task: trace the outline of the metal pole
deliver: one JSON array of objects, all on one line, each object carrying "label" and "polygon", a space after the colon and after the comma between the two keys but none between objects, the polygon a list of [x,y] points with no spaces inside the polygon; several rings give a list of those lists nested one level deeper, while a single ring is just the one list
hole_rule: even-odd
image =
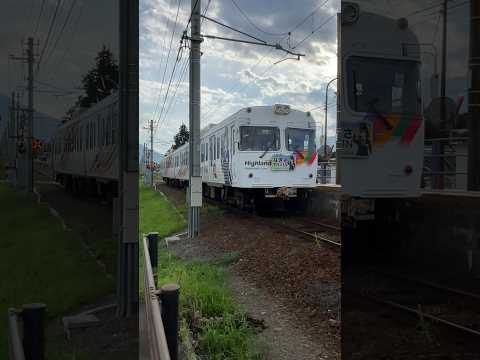
[{"label": "metal pole", "polygon": [[[120,223],[119,228],[120,232],[119,283],[117,315],[121,317],[138,317],[138,239],[139,232],[138,203],[138,159],[139,155],[138,144],[139,131],[138,74],[139,22],[139,5],[137,0],[121,0],[119,4],[119,103],[119,145],[120,152],[119,165],[119,201]],[[138,337],[138,333],[131,335]]]},{"label": "metal pole", "polygon": [[[446,63],[447,41],[447,0],[443,0],[443,22],[442,45],[442,57],[441,80],[441,108],[440,110],[441,122],[447,130],[451,128],[451,124],[446,124]],[[439,143],[440,144],[433,144],[433,152],[437,154],[444,154],[444,148],[443,144]],[[442,172],[444,167],[443,161],[440,157],[437,164],[437,171]],[[437,179],[437,184],[436,184],[439,189],[443,189],[443,178],[440,174]]]},{"label": "metal pole", "polygon": [[34,133],[34,120],[33,85],[33,67],[34,63],[33,42],[33,38],[29,37],[28,40],[28,47],[27,51],[28,61],[28,120],[26,142],[26,169],[27,191],[33,193],[34,182],[33,159],[33,153],[32,144]]},{"label": "metal pole", "polygon": [[191,0],[191,9],[192,13],[191,24],[191,36],[190,65],[190,107],[189,126],[190,130],[189,153],[189,189],[188,193],[189,199],[189,210],[188,233],[190,238],[198,237],[199,231],[200,210],[202,198],[202,186],[200,170],[200,103],[201,99],[200,88],[201,83],[200,68],[200,60],[201,54],[200,49],[200,45],[202,41],[201,35],[201,18],[200,14],[201,4],[201,0]]},{"label": "metal pole", "polygon": [[328,82],[325,93],[325,117],[324,138],[324,159],[323,168],[322,183],[326,183],[326,176],[327,164],[325,163],[327,156],[327,129],[328,121],[327,123],[328,113],[328,90],[331,83],[337,79],[336,77]]},{"label": "metal pole", "polygon": [[327,147],[326,149],[327,143],[327,125],[328,103],[328,91],[330,84],[334,81],[338,79],[336,77],[328,82],[325,93],[325,119],[324,138],[324,156],[326,159],[327,153]]},{"label": "metal pole", "polygon": [[150,257],[150,261],[152,266],[152,268],[156,268],[158,264],[158,232],[152,232],[147,235],[148,244],[148,248]]},{"label": "metal pole", "polygon": [[178,360],[178,346],[179,320],[179,295],[180,287],[176,284],[167,284],[161,287],[160,297],[161,303],[161,311],[162,321],[164,325],[167,343],[171,360]]},{"label": "metal pole", "polygon": [[469,123],[468,162],[468,182],[467,187],[469,191],[480,191],[480,103],[480,13],[480,0],[470,0],[470,57],[469,61],[470,75],[470,79],[471,83],[469,91],[469,112],[471,116]]},{"label": "metal pole", "polygon": [[23,346],[26,360],[45,360],[45,333],[46,311],[46,304],[33,304],[29,304],[23,305],[22,309],[23,331]]},{"label": "metal pole", "polygon": [[150,163],[150,184],[152,188],[154,185],[154,177],[153,158],[153,120],[151,120],[150,123],[150,159],[149,157]]}]

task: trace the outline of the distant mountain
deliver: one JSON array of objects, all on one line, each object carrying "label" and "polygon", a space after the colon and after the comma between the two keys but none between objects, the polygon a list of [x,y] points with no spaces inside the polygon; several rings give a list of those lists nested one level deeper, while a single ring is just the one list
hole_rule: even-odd
[{"label": "distant mountain", "polygon": [[[160,162],[161,159],[163,159],[164,155],[154,150],[154,154],[153,157],[155,162]],[[141,164],[143,161],[143,143],[141,146],[139,143],[139,160]]]},{"label": "distant mountain", "polygon": [[[46,114],[39,112],[34,112],[34,137],[41,139],[44,141],[48,141],[51,137],[55,130],[60,124],[60,120],[52,117]],[[3,133],[3,130],[7,123],[9,119],[9,111],[10,99],[7,95],[0,94],[0,114],[1,118],[0,125],[1,133]]]}]

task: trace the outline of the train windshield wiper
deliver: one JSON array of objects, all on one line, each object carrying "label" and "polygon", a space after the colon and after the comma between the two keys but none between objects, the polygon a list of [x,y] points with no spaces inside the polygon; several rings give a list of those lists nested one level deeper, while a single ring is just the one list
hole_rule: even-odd
[{"label": "train windshield wiper", "polygon": [[378,103],[379,99],[380,98],[376,97],[368,101],[365,102],[369,109],[371,111],[384,122],[385,125],[388,130],[391,130],[393,127],[389,122],[387,118],[380,113],[376,107],[375,104]]},{"label": "train windshield wiper", "polygon": [[273,143],[268,143],[268,144],[265,150],[261,156],[258,158],[263,158],[267,153],[270,149],[272,144]]}]

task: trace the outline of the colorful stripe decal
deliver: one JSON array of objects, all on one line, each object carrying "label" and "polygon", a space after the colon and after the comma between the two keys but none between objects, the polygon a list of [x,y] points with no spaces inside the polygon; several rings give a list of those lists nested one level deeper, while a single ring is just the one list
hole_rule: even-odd
[{"label": "colorful stripe decal", "polygon": [[408,144],[412,141],[421,125],[421,120],[419,117],[415,117],[410,123],[410,125],[404,133],[400,141],[400,143],[404,144]]},{"label": "colorful stripe decal", "polygon": [[370,113],[365,116],[364,120],[369,121],[373,124],[374,142],[375,145],[383,145],[393,138],[400,138],[399,141],[402,144],[409,144],[414,139],[416,134],[421,126],[422,120],[420,116],[416,115],[413,118],[408,115],[388,114],[383,118],[375,114]]},{"label": "colorful stripe decal", "polygon": [[301,152],[299,151],[295,151],[295,163],[296,165],[300,165],[306,162],[309,165],[313,164],[314,162],[317,158],[317,153],[318,152],[314,151],[310,153],[306,151]]}]

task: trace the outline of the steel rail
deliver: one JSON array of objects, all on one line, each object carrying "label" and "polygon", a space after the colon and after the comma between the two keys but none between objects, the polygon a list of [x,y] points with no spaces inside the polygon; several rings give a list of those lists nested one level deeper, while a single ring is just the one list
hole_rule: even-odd
[{"label": "steel rail", "polygon": [[413,277],[404,276],[388,272],[381,271],[380,269],[370,268],[368,271],[380,274],[389,277],[398,279],[409,282],[412,282],[446,292],[464,296],[469,297],[480,300],[480,294],[475,293],[452,287],[436,283],[428,280],[412,278]]},{"label": "steel rail", "polygon": [[388,300],[381,299],[364,293],[359,293],[363,296],[373,301],[381,303],[392,307],[398,309],[406,311],[419,316],[423,318],[426,318],[432,321],[441,323],[443,324],[474,335],[480,336],[480,332],[448,320],[443,319],[439,317],[435,316],[399,303]]},{"label": "steel rail", "polygon": [[10,353],[11,360],[25,360],[25,356],[21,338],[18,326],[18,318],[16,310],[13,308],[8,308],[8,317],[9,329],[8,338]]},{"label": "steel rail", "polygon": [[158,297],[158,291],[156,287],[147,242],[145,237],[143,237],[144,265],[144,295],[145,307],[146,323],[148,339],[148,345],[151,357],[152,360],[170,360],[170,356],[161,315],[160,304]]}]

